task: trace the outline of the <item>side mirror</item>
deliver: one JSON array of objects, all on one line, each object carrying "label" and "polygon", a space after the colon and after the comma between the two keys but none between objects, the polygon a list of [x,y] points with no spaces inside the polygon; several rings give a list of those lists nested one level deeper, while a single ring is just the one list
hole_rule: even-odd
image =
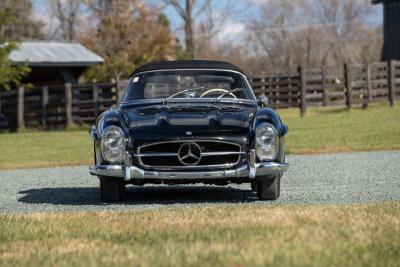
[{"label": "side mirror", "polygon": [[269,103],[269,101],[268,97],[267,97],[264,95],[262,95],[258,100],[258,104],[263,107],[267,107]]}]

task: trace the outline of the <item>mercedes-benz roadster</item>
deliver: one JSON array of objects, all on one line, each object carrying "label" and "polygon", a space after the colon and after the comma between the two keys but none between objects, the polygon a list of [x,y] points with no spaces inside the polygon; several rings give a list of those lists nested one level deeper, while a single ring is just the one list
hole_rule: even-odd
[{"label": "mercedes-benz roadster", "polygon": [[99,116],[91,131],[91,136],[94,141],[94,166],[90,166],[90,173],[98,176],[100,183],[100,191],[102,202],[122,202],[126,184],[132,184],[141,186],[147,184],[184,184],[199,183],[221,185],[249,183],[261,200],[276,200],[280,194],[280,179],[289,166],[285,161],[284,137],[289,130],[275,111],[267,107],[268,99],[264,96],[257,100],[244,73],[237,67],[226,62],[214,61],[172,61],[147,64],[135,70],[128,81],[127,87],[117,109],[108,110]]}]

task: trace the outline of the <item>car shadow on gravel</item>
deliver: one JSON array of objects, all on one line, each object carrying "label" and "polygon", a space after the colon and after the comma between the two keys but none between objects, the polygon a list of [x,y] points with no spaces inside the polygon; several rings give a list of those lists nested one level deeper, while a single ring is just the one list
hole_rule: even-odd
[{"label": "car shadow on gravel", "polygon": [[[179,204],[218,203],[244,203],[258,201],[255,193],[250,190],[240,189],[229,187],[207,186],[146,186],[142,187],[127,187],[125,199],[121,204],[140,205],[162,204],[166,205]],[[99,200],[99,189],[94,187],[66,188],[50,188],[32,189],[21,191],[18,194],[25,195],[17,200],[25,203],[38,204],[69,205],[107,205]]]}]

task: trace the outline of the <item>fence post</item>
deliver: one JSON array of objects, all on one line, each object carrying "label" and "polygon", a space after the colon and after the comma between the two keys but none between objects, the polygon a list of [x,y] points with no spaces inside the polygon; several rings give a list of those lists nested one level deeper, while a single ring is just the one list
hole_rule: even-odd
[{"label": "fence post", "polygon": [[345,82],[346,92],[346,104],[348,109],[351,109],[352,107],[352,102],[353,104],[352,94],[351,75],[349,66],[346,62],[344,65]]},{"label": "fence post", "polygon": [[42,89],[42,126],[43,128],[47,128],[47,113],[49,97],[48,86],[43,86]]},{"label": "fence post", "polygon": [[301,96],[300,103],[300,114],[302,118],[305,114],[306,110],[306,80],[304,68],[305,67],[301,66],[299,67],[300,85],[300,98]]},{"label": "fence post", "polygon": [[94,113],[94,117],[97,118],[99,111],[98,94],[98,88],[96,84],[97,83],[93,83],[92,89],[93,91],[93,99]]},{"label": "fence post", "polygon": [[326,84],[326,71],[325,66],[322,66],[321,69],[322,88],[323,92],[323,105],[325,108],[328,104],[328,100]]},{"label": "fence post", "polygon": [[392,60],[388,62],[388,71],[389,69],[388,76],[389,80],[388,81],[388,87],[389,103],[391,107],[393,107],[395,103],[395,93],[396,83],[395,66],[395,62]]},{"label": "fence post", "polygon": [[117,104],[116,102],[117,106],[120,102],[122,97],[122,91],[120,87],[121,87],[120,81],[118,77],[116,80],[116,81],[115,85],[117,97]]},{"label": "fence post", "polygon": [[288,106],[289,108],[292,107],[292,78],[289,74],[288,77],[288,81],[287,79],[288,85]]},{"label": "fence post", "polygon": [[265,79],[266,75],[264,71],[262,71],[261,86],[261,96],[264,95],[266,96],[266,91],[265,84],[266,80]]},{"label": "fence post", "polygon": [[371,68],[371,64],[367,64],[367,88],[368,96],[366,105],[370,104],[368,103],[371,102],[372,102],[372,85]]},{"label": "fence post", "polygon": [[25,129],[24,114],[24,91],[26,90],[22,86],[18,88],[18,93],[17,112],[17,131],[19,132]]},{"label": "fence post", "polygon": [[66,127],[69,128],[71,127],[73,123],[72,112],[72,88],[71,83],[66,83],[65,86],[65,96],[66,102],[65,102],[66,120]]}]

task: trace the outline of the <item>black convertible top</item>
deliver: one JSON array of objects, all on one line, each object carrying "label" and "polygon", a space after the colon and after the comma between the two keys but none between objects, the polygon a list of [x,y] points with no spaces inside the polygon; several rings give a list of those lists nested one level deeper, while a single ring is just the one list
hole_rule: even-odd
[{"label": "black convertible top", "polygon": [[138,73],[148,71],[158,70],[179,69],[225,69],[232,70],[240,72],[244,74],[244,72],[238,67],[230,63],[222,61],[198,60],[183,60],[181,61],[173,61],[155,62],[146,64],[141,66],[135,70],[132,74],[132,76]]}]

